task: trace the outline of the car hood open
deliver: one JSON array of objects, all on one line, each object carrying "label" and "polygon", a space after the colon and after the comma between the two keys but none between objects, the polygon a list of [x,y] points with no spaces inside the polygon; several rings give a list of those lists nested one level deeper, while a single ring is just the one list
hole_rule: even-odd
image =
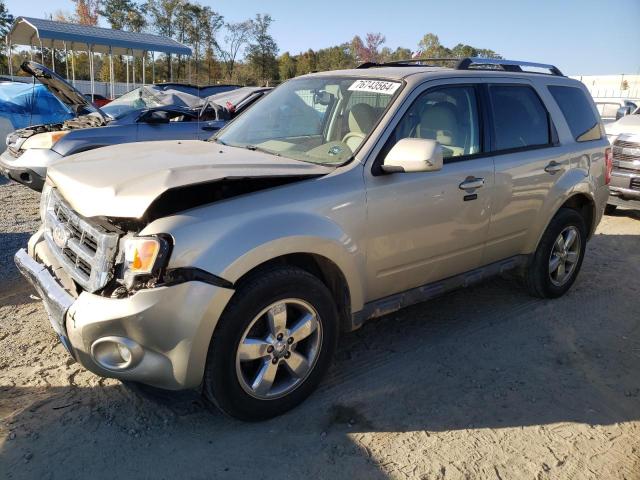
[{"label": "car hood open", "polygon": [[313,177],[330,173],[333,168],[240,148],[223,146],[214,142],[195,141],[164,141],[114,145],[73,155],[49,168],[48,177],[66,200],[77,212],[86,217],[103,216],[121,218],[141,218],[157,197],[170,190],[186,186],[230,180],[265,178]]},{"label": "car hood open", "polygon": [[105,116],[100,110],[94,106],[77,90],[65,80],[54,72],[42,65],[32,61],[26,61],[21,64],[21,69],[34,77],[44,85],[45,85],[50,92],[64,104],[69,107],[77,116],[92,114],[99,114],[104,120]]}]

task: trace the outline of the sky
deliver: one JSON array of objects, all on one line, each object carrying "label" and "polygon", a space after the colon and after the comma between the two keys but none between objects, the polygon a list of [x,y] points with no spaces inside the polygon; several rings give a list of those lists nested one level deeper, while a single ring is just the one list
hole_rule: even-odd
[{"label": "sky", "polygon": [[[298,53],[310,48],[317,49],[346,42],[357,34],[364,38],[367,32],[380,32],[386,36],[386,46],[394,49],[399,46],[416,50],[419,41],[425,33],[436,33],[444,46],[453,47],[457,42],[494,50],[505,58],[555,64],[566,75],[640,74],[640,0],[488,0],[484,1],[462,0],[323,0],[317,3],[306,0],[199,0],[201,4],[208,5],[231,22],[244,20],[258,13],[270,13],[274,20],[271,32],[282,52]],[[8,9],[15,16],[23,15],[42,18],[58,10],[72,11],[72,0],[5,0]]]}]

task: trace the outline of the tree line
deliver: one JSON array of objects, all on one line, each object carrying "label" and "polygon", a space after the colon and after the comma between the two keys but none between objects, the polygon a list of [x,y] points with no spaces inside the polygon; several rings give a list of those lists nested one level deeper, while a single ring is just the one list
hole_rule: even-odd
[{"label": "tree line", "polygon": [[[147,54],[145,65],[147,83],[153,68],[156,79],[188,80],[192,83],[203,84],[222,82],[263,85],[276,83],[303,74],[316,71],[351,68],[365,62],[381,63],[419,57],[440,58],[476,56],[501,58],[495,51],[461,44],[449,48],[441,44],[436,34],[428,33],[421,38],[413,49],[401,47],[393,49],[386,46],[386,37],[380,33],[367,33],[363,38],[356,34],[351,40],[332,46],[316,50],[310,49],[297,53],[285,52],[281,54],[278,45],[270,31],[274,21],[269,13],[259,14],[240,22],[230,22],[210,7],[191,0],[72,0],[72,11],[57,11],[49,16],[55,20],[86,25],[98,25],[101,18],[113,29],[137,32],[150,32],[169,37],[192,48],[192,57],[160,55],[153,59]],[[137,81],[141,80],[142,60],[138,58],[128,62],[121,56],[115,56],[114,61],[115,81],[125,81],[128,73],[132,79],[134,67]],[[34,59],[42,59],[47,66],[55,63],[60,71],[65,71],[67,59],[63,52],[46,49],[41,52],[37,50]],[[89,79],[88,53],[75,53],[76,79]],[[4,0],[0,0],[0,30],[5,34],[14,19],[4,6]],[[94,61],[103,80],[109,80],[108,60],[96,54]],[[23,50],[22,57],[33,54]]]}]

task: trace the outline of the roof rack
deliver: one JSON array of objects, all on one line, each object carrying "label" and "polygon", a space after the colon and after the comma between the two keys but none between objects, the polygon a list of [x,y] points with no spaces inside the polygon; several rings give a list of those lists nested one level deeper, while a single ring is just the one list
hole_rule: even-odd
[{"label": "roof rack", "polygon": [[[503,71],[518,72],[524,72],[523,67],[529,67],[541,69],[549,71],[551,75],[560,76],[564,76],[560,70],[555,65],[531,62],[511,60],[470,57],[461,59],[455,68],[458,70],[467,70],[490,66],[500,67]],[[526,73],[543,73],[541,72],[529,72]]]},{"label": "roof rack", "polygon": [[449,62],[460,62],[460,58],[414,58],[412,59],[406,59],[381,63],[371,62],[366,62],[356,67],[356,68],[361,69],[373,68],[378,67],[401,66],[431,67],[437,68],[442,66],[425,63],[428,62],[432,63],[436,62],[440,63]]},{"label": "roof rack", "polygon": [[[432,67],[438,67],[442,65],[433,65],[433,63],[438,63],[455,62],[454,69],[459,70],[498,69],[510,72],[525,72],[522,67],[528,67],[545,70],[548,70],[550,75],[559,76],[564,76],[560,70],[553,65],[531,62],[489,58],[468,57],[464,58],[415,58],[382,63],[366,62],[356,68],[363,69],[378,67],[401,66]],[[533,73],[546,74],[542,72],[530,71],[526,71],[526,73]]]}]

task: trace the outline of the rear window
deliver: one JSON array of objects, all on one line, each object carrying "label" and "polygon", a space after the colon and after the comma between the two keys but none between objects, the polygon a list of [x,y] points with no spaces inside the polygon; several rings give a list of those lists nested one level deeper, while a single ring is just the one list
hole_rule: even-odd
[{"label": "rear window", "polygon": [[510,85],[492,85],[489,89],[493,111],[495,145],[493,150],[506,150],[536,147],[550,144],[550,128],[548,114],[538,95],[531,87]]},{"label": "rear window", "polygon": [[602,138],[602,134],[599,121],[596,116],[585,93],[582,89],[574,87],[556,86],[548,86],[549,90],[552,95],[559,106],[567,122],[574,139],[579,142],[594,140],[598,140]]}]

